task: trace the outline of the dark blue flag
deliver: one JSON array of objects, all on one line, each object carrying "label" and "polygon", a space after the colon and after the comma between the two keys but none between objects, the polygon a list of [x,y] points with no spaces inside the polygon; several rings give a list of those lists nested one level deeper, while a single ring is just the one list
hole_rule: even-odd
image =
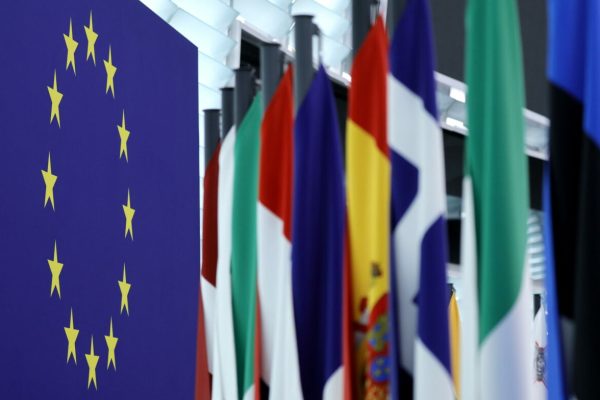
[{"label": "dark blue flag", "polygon": [[134,0],[38,1],[3,2],[0,18],[0,174],[0,251],[2,274],[0,285],[0,398],[7,399],[120,399],[176,399],[193,397],[199,267],[199,219],[197,49],[140,3]]},{"label": "dark blue flag", "polygon": [[341,398],[343,381],[342,358],[342,293],[345,203],[343,165],[337,118],[332,88],[325,71],[321,65],[297,113],[294,131],[294,173],[292,235],[292,285],[302,391],[305,399],[332,398]]}]

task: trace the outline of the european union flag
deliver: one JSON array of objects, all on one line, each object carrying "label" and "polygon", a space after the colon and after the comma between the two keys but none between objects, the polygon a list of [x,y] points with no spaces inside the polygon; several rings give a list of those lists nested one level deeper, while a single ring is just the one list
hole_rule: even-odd
[{"label": "european union flag", "polygon": [[26,0],[2,3],[0,18],[0,333],[0,399],[94,399],[177,399],[193,397],[199,272],[199,219],[197,49],[136,0],[84,0],[40,1]]}]

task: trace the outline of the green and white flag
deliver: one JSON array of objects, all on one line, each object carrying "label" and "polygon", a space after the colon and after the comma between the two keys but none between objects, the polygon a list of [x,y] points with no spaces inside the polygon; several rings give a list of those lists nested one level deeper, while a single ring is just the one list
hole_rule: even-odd
[{"label": "green and white flag", "polygon": [[[467,355],[461,376],[465,378],[463,390],[465,400],[478,399],[529,399],[533,380],[531,364],[531,339],[532,313],[526,250],[526,227],[529,203],[527,161],[524,153],[523,92],[523,79],[519,21],[515,0],[469,0],[467,12],[467,55],[466,72],[468,88],[468,123],[466,188],[472,185],[473,215],[466,217],[468,221],[473,221],[474,235],[469,235],[476,243],[463,243],[467,258],[472,258],[471,265],[465,265],[464,285],[466,289],[462,301],[472,303],[466,324],[466,334],[477,332],[477,339],[463,344]],[[468,351],[475,345],[475,351]]]},{"label": "green and white flag", "polygon": [[233,191],[232,226],[231,286],[238,388],[238,395],[245,400],[254,398],[254,373],[257,279],[257,209],[260,136],[260,125],[262,113],[260,93],[254,99],[243,120],[238,128],[235,146],[234,180]]}]

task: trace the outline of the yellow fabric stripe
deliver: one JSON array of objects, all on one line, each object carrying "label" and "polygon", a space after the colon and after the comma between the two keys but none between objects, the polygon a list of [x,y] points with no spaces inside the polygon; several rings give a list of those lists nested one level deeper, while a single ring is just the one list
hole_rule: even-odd
[{"label": "yellow fabric stripe", "polygon": [[[380,298],[388,292],[390,216],[390,189],[391,169],[388,157],[378,148],[373,136],[349,119],[347,126],[347,186],[348,218],[350,238],[350,247],[352,262],[353,306],[354,321],[361,320],[360,303],[362,298],[366,298],[369,313]],[[378,270],[381,275],[374,274],[373,270]]]},{"label": "yellow fabric stripe", "polygon": [[460,316],[455,293],[453,293],[450,300],[449,309],[450,339],[451,343],[451,363],[452,375],[456,393],[457,399],[461,399],[460,382]]}]

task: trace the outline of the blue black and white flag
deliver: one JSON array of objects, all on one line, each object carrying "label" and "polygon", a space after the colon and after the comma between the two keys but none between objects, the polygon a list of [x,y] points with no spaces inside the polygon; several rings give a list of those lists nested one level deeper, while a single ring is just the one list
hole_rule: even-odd
[{"label": "blue black and white flag", "polygon": [[[565,360],[569,362],[567,376],[571,377],[569,391],[580,399],[600,398],[600,385],[596,382],[600,371],[597,356],[600,352],[600,343],[597,339],[597,328],[600,323],[600,298],[597,294],[600,278],[598,271],[600,226],[600,102],[600,2],[593,0],[573,2],[566,0],[548,0],[549,30],[548,77],[550,84],[551,111],[550,144],[550,181],[554,260],[558,310],[561,318],[562,334],[565,341]],[[549,399],[563,398],[567,395],[559,368],[557,348],[549,349]],[[553,338],[555,325],[549,320],[549,347],[558,343]],[[549,307],[549,313],[556,311]]]}]

